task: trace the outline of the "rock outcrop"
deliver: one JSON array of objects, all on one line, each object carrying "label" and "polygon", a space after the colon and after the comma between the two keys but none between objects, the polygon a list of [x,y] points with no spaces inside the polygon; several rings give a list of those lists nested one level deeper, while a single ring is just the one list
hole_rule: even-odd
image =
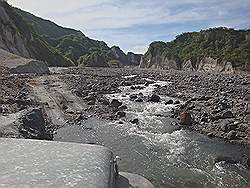
[{"label": "rock outcrop", "polygon": [[0,49],[0,58],[1,66],[7,67],[11,73],[18,74],[32,73],[39,74],[47,74],[50,72],[48,67],[46,63],[41,61],[32,59],[24,58],[20,56],[10,53],[4,50]]},{"label": "rock outcrop", "polygon": [[127,58],[130,65],[132,65],[139,66],[141,59],[143,55],[141,54],[136,54],[132,52],[128,52],[127,54]]},{"label": "rock outcrop", "polygon": [[127,65],[128,64],[128,60],[126,54],[117,46],[112,46],[110,50],[113,56],[124,65]]},{"label": "rock outcrop", "polygon": [[204,58],[199,62],[197,70],[199,71],[212,72],[227,72],[229,73],[234,71],[233,67],[231,62],[227,62],[225,61],[221,63],[218,62],[218,60],[216,60],[210,57],[205,57],[207,58]]},{"label": "rock outcrop", "polygon": [[118,46],[114,46],[110,48],[112,49],[110,50],[112,55],[124,66],[137,66],[139,65],[141,60],[142,54],[135,54],[132,52],[128,52],[126,55]]}]

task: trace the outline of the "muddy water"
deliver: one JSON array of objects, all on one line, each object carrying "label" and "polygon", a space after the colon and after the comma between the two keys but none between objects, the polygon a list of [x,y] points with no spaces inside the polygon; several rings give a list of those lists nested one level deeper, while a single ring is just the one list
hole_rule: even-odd
[{"label": "muddy water", "polygon": [[[146,177],[157,187],[161,188],[172,187],[184,188],[185,187],[195,188],[204,187],[213,188],[217,187],[244,188],[250,187],[250,171],[239,164],[232,165],[221,163],[214,165],[212,160],[217,156],[227,156],[237,158],[244,154],[250,154],[250,151],[239,146],[234,145],[215,139],[211,139],[198,133],[185,130],[179,130],[174,119],[169,118],[170,109],[176,107],[173,105],[165,105],[164,102],[170,98],[162,97],[162,103],[153,103],[147,102],[137,103],[130,101],[128,93],[143,93],[145,96],[153,92],[155,86],[150,85],[149,87],[139,90],[134,91],[127,87],[123,87],[121,93],[107,96],[110,98],[117,98],[129,107],[126,112],[128,120],[138,118],[140,123],[137,125],[126,122],[119,124],[119,122],[109,122],[91,118],[84,122],[79,126],[75,126],[65,127],[59,130],[54,140],[78,142],[81,143],[91,143],[100,144],[108,147],[113,151],[115,155],[119,155],[122,159],[119,165],[122,171],[137,173]],[[169,84],[165,82],[156,82],[161,85]]]}]

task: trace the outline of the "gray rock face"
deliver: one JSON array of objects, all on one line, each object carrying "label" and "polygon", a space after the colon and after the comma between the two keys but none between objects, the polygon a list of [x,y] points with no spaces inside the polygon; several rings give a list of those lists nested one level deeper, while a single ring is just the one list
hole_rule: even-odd
[{"label": "gray rock face", "polygon": [[31,58],[40,60],[45,61],[51,66],[74,66],[73,62],[66,58],[62,55],[53,49],[53,47],[46,45],[44,40],[39,36],[34,34],[34,30],[21,15],[17,13],[15,9],[9,5],[6,1],[0,1],[0,48],[9,52],[25,58]]},{"label": "gray rock face", "polygon": [[168,59],[168,58],[161,57],[160,55],[156,56],[150,56],[149,58],[145,58],[144,55],[141,59],[140,66],[140,68],[145,68],[162,69],[173,69],[178,70],[178,69],[176,61]]},{"label": "gray rock face", "polygon": [[162,69],[166,69],[166,70],[170,69],[190,71],[195,71],[210,72],[214,73],[215,72],[223,72],[230,73],[234,72],[234,70],[231,62],[218,62],[218,60],[210,57],[205,57],[201,59],[192,60],[188,60],[181,62],[180,58],[174,56],[170,58],[169,55],[165,54],[168,48],[166,44],[167,43],[159,42],[155,42],[150,45],[150,46],[148,50],[141,59],[140,66],[140,68],[145,68]]},{"label": "gray rock face", "polygon": [[135,54],[131,52],[128,52],[127,55],[118,47],[116,46],[111,47],[111,50],[110,50],[114,57],[120,62],[121,62],[122,65],[127,66],[131,65],[136,66],[138,66],[140,63],[140,59],[141,61],[142,54]]},{"label": "gray rock face", "polygon": [[112,48],[111,46],[111,51],[115,58],[117,58],[117,60],[119,60],[123,65],[127,65],[128,63],[128,61],[126,55],[119,47],[115,46],[113,46]]},{"label": "gray rock face", "polygon": [[23,65],[20,65],[14,68],[11,68],[10,71],[11,73],[20,74],[30,73],[43,74],[49,74],[49,72],[50,72],[48,67],[46,63],[41,61],[35,60],[30,60],[27,64]]},{"label": "gray rock face", "polygon": [[200,61],[198,65],[198,69],[197,69],[198,71],[213,72],[229,72],[229,73],[234,71],[231,63],[229,62],[224,62],[220,63],[216,60],[210,57],[206,57],[204,58]]},{"label": "gray rock face", "polygon": [[[8,14],[4,8],[0,3],[0,43],[0,48],[4,49],[12,53],[25,57],[30,57],[30,55],[27,48],[25,46],[26,41],[16,32],[17,28],[16,27],[12,22]],[[1,4],[2,3],[4,3],[2,0]]]},{"label": "gray rock face", "polygon": [[41,74],[47,74],[50,72],[48,67],[46,63],[38,60],[29,59],[25,58],[19,56],[8,52],[4,50],[0,49],[0,59],[1,63],[0,65],[5,67],[9,68],[11,73],[18,74],[32,73]]},{"label": "gray rock face", "polygon": [[129,64],[137,66],[139,66],[142,56],[142,54],[135,54],[131,52],[128,52],[127,55],[127,57]]}]

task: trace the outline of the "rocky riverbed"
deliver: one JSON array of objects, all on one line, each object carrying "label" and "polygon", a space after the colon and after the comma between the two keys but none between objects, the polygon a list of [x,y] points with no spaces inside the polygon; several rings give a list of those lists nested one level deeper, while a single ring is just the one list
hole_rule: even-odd
[{"label": "rocky riverbed", "polygon": [[[172,110],[172,114],[165,114],[174,118],[179,119],[180,124],[180,128],[188,128],[206,134],[211,137],[218,137],[224,139],[233,143],[237,143],[249,147],[250,145],[250,107],[249,103],[250,97],[250,74],[244,74],[238,75],[232,74],[228,75],[224,74],[216,74],[196,72],[171,71],[140,69],[120,69],[73,68],[69,69],[63,69],[54,73],[57,77],[65,83],[72,93],[81,98],[85,102],[86,106],[81,114],[68,113],[68,118],[69,122],[81,121],[81,118],[85,118],[90,114],[100,118],[112,120],[122,118],[126,116],[125,111],[127,107],[118,100],[109,101],[106,94],[119,93],[122,87],[129,87],[134,91],[154,85],[155,89],[153,96],[144,96],[139,92],[130,96],[130,99],[136,102],[141,102],[149,100],[158,103],[161,99],[158,95],[176,98],[176,100],[165,101],[166,106],[174,103],[177,107]],[[32,79],[38,76],[32,75],[16,75],[10,74],[6,68],[1,68],[1,103],[0,110],[1,114],[10,114],[36,107],[44,108],[31,92],[32,86],[37,83]],[[154,83],[159,80],[169,83],[162,86]],[[67,112],[67,105],[62,102],[61,108]],[[138,120],[128,120],[136,123]],[[53,81],[47,80],[48,84]]]},{"label": "rocky riverbed", "polygon": [[9,73],[7,69],[1,69],[0,118],[0,137],[7,137],[40,139],[97,144],[107,146],[116,154],[123,158],[119,168],[125,171],[135,172],[148,178],[158,187],[200,187],[204,185],[226,187],[249,187],[249,169],[250,165],[249,148],[249,75],[229,75],[205,73],[156,70],[130,68],[118,69],[92,68],[56,68],[51,70],[51,74],[43,75],[14,75]]},{"label": "rocky riverbed", "polygon": [[0,67],[0,137],[17,138],[24,138],[41,139],[52,140],[52,135],[49,129],[49,123],[46,118],[46,113],[42,106],[32,93],[32,85],[36,84],[33,79],[37,76],[35,75],[20,75],[10,74],[9,70],[8,68]]},{"label": "rocky riverbed", "polygon": [[[85,111],[91,112],[100,118],[111,119],[118,119],[125,116],[124,111],[127,107],[115,100],[111,101],[107,99],[106,94],[118,93],[122,87],[129,86],[135,91],[139,89],[148,87],[150,85],[156,86],[153,96],[143,96],[139,93],[129,97],[136,102],[141,102],[147,100],[158,103],[161,99],[157,96],[168,96],[176,98],[176,100],[165,101],[165,105],[176,104],[176,108],[172,109],[172,114],[165,114],[175,118],[179,119],[180,127],[194,130],[206,134],[211,137],[216,137],[224,139],[232,143],[237,143],[250,148],[250,108],[249,104],[250,92],[250,74],[245,74],[237,75],[217,74],[194,72],[173,71],[138,69],[89,69],[68,69],[63,71],[63,76],[59,77],[66,82],[73,92],[84,100],[88,105]],[[158,80],[169,83],[163,86],[154,83]],[[138,120],[127,120],[136,122]]]}]

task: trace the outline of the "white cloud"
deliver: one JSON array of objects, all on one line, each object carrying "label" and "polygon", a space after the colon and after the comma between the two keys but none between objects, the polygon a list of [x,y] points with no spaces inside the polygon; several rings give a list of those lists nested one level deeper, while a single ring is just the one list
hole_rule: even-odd
[{"label": "white cloud", "polygon": [[61,25],[74,28],[79,29],[93,37],[106,41],[111,45],[115,44],[123,47],[127,50],[137,49],[139,51],[143,51],[140,47],[149,43],[149,40],[154,40],[159,38],[151,35],[163,35],[163,31],[159,30],[152,34],[147,31],[138,31],[138,33],[134,33],[132,29],[117,33],[113,33],[113,30],[125,28],[139,28],[150,24],[152,28],[158,24],[188,24],[191,22],[209,22],[208,26],[224,26],[237,27],[241,24],[246,24],[250,25],[249,19],[242,16],[240,12],[236,14],[232,14],[232,11],[242,8],[247,7],[250,9],[250,0],[42,0],[38,1],[34,0],[9,0],[10,3],[14,5],[37,15],[53,21]]},{"label": "white cloud", "polygon": [[[43,17],[51,19],[63,25],[73,27],[89,29],[119,28],[130,27],[135,25],[152,24],[175,23],[196,20],[219,19],[227,14],[228,10],[242,6],[248,3],[249,5],[249,0],[223,0],[219,1],[215,0],[183,0],[179,1],[173,0],[153,0],[155,1],[147,0],[142,1],[128,0],[61,0],[44,0],[40,1],[28,0],[10,0],[9,2],[14,5],[22,8]],[[177,12],[178,8],[185,6],[188,7]]]}]

